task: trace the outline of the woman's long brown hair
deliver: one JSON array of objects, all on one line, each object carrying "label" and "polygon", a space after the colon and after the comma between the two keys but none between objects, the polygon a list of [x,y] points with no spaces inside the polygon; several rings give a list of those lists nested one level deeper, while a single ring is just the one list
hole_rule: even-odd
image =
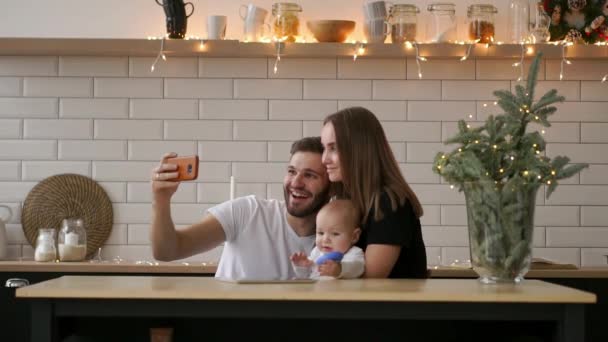
[{"label": "woman's long brown hair", "polygon": [[367,222],[370,210],[374,209],[374,220],[378,221],[384,217],[380,207],[381,192],[386,192],[390,200],[392,211],[396,210],[399,205],[403,205],[406,200],[410,202],[417,217],[421,217],[423,213],[422,207],[417,197],[402,175],[400,169],[388,142],[381,124],[372,112],[362,107],[351,107],[339,111],[326,117],[323,123],[324,126],[329,123],[333,125],[340,162],[340,167],[342,178],[342,184],[334,183],[334,191],[337,196],[350,198],[363,215],[363,222]]}]

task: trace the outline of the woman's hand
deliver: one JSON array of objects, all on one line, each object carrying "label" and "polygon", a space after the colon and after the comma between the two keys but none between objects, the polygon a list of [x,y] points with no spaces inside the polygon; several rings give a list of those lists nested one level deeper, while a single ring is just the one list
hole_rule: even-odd
[{"label": "woman's hand", "polygon": [[334,277],[336,278],[340,276],[342,268],[340,263],[333,260],[328,260],[323,263],[324,264],[319,265],[319,272],[321,276],[329,276]]},{"label": "woman's hand", "polygon": [[151,176],[151,180],[153,196],[155,201],[169,201],[172,196],[177,190],[179,182],[170,180],[178,177],[177,166],[178,165],[166,163],[167,159],[177,157],[176,153],[171,152],[164,155],[160,161],[160,164],[152,170]]},{"label": "woman's hand", "polygon": [[306,254],[302,252],[298,252],[291,255],[290,258],[291,262],[296,266],[301,267],[310,267],[313,265],[313,261],[309,259],[308,258]]}]

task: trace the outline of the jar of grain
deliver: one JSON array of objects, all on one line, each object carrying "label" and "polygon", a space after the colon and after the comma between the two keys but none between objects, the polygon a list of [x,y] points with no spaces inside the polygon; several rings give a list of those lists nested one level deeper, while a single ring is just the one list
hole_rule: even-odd
[{"label": "jar of grain", "polygon": [[302,10],[301,6],[296,3],[274,3],[272,7],[272,13],[274,18],[273,23],[273,35],[275,39],[290,42],[295,42],[296,38],[299,34],[299,29],[300,25],[299,14]]},{"label": "jar of grain", "polygon": [[87,236],[82,219],[78,218],[63,219],[61,230],[59,232],[58,242],[59,252],[59,257],[60,261],[81,261],[85,259],[86,253],[86,248]]},{"label": "jar of grain", "polygon": [[495,16],[497,12],[497,8],[493,5],[487,4],[475,4],[469,6],[467,11],[469,39],[472,41],[476,41],[487,44],[494,42],[495,32]]},{"label": "jar of grain", "polygon": [[34,255],[35,261],[44,262],[55,261],[56,259],[55,232],[55,228],[42,228],[38,230],[38,234],[36,242],[36,246]]},{"label": "jar of grain", "polygon": [[395,4],[390,8],[389,15],[389,20],[392,43],[397,44],[402,44],[407,41],[412,42],[416,41],[417,29],[417,14],[420,12],[417,6],[409,4]]}]

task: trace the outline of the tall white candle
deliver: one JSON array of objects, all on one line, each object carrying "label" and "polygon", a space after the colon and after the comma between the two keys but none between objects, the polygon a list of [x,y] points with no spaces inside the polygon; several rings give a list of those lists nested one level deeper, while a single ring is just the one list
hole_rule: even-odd
[{"label": "tall white candle", "polygon": [[230,179],[230,200],[233,200],[235,197],[235,185],[234,176],[231,176]]}]

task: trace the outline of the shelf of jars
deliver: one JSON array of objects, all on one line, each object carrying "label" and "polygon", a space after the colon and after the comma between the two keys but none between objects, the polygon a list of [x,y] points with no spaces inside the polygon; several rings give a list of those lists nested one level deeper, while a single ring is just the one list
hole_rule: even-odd
[{"label": "shelf of jars", "polygon": [[419,56],[426,58],[506,58],[521,58],[522,52],[526,56],[532,56],[541,51],[546,58],[599,59],[608,57],[608,45],[589,45],[583,44],[565,45],[548,43],[540,44],[473,44],[464,42],[452,43],[411,43],[407,42],[403,44],[379,43],[370,44],[361,42],[335,43],[300,42],[291,43],[285,42],[240,42],[236,40],[165,39],[113,39],[81,38],[0,38],[0,55],[5,56],[144,56],[153,57],[159,55],[159,50],[168,57],[185,56],[214,57],[276,57],[278,53],[281,57],[304,58],[326,58],[341,57],[374,58],[402,58]]}]

